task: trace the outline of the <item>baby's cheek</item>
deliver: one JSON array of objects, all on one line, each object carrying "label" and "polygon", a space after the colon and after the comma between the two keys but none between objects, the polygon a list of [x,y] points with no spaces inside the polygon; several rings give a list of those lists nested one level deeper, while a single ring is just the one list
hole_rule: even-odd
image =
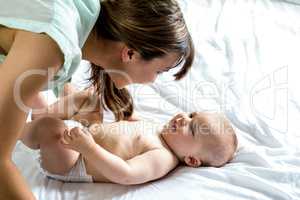
[{"label": "baby's cheek", "polygon": [[187,137],[191,134],[190,133],[187,127],[183,127],[182,129],[179,129],[180,135],[185,136],[183,137]]}]

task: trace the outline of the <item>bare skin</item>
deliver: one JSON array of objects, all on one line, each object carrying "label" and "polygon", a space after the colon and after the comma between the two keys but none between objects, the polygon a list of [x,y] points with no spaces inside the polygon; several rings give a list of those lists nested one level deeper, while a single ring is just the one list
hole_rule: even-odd
[{"label": "bare skin", "polygon": [[[27,114],[19,108],[15,102],[13,89],[15,84],[15,80],[23,73],[31,69],[42,70],[52,69],[56,72],[63,63],[63,57],[56,43],[48,36],[41,34],[36,34],[24,31],[16,30],[8,30],[2,27],[0,33],[0,46],[7,56],[3,63],[0,66],[0,83],[1,87],[0,94],[0,141],[2,141],[0,148],[0,179],[2,180],[0,186],[0,199],[34,199],[33,195],[30,191],[23,178],[11,160],[11,154],[22,129],[24,127],[26,116]],[[53,77],[35,75],[27,78],[23,81],[21,92],[21,97],[25,105],[31,105],[33,98],[38,93],[46,83],[48,79]],[[35,56],[37,51],[39,52],[39,57]]]},{"label": "bare skin", "polygon": [[[121,177],[116,178],[122,181],[116,183],[127,184],[137,184],[146,182],[160,178],[176,167],[179,162],[175,155],[171,151],[158,133],[158,130],[154,130],[154,124],[148,122],[148,131],[146,128],[147,123],[143,121],[135,122],[128,122],[125,121],[104,125],[100,129],[97,124],[89,129],[92,135],[94,140],[97,144],[111,153],[125,161],[135,169],[135,173],[139,174],[139,177],[135,177],[124,182],[123,183]],[[99,166],[91,159],[93,157],[88,155],[85,161],[88,174],[92,175],[95,182],[117,182],[108,177],[104,172],[106,171],[99,170]],[[156,156],[155,160],[160,161],[164,159],[163,166],[152,160],[152,156]],[[146,170],[146,165],[153,169]],[[143,171],[146,174],[141,175]],[[158,171],[161,167],[162,171]],[[153,170],[157,170],[155,173]]]},{"label": "bare skin", "polygon": [[[22,140],[24,144],[33,149],[41,149],[42,167],[52,173],[63,175],[69,171],[74,165],[78,158],[80,153],[84,156],[85,163],[88,174],[92,175],[94,182],[107,182],[127,185],[138,184],[161,178],[178,165],[179,161],[165,143],[159,134],[153,123],[149,123],[141,121],[137,122],[129,122],[125,121],[107,124],[95,124],[89,128],[90,136],[78,128],[69,129],[70,133],[80,136],[77,144],[72,147],[61,143],[61,140],[66,137],[63,133],[68,129],[61,120],[47,117],[31,122],[29,128],[23,132],[23,136]],[[105,161],[97,157],[97,149],[103,151],[101,155],[105,156]],[[90,137],[84,139],[80,137]],[[54,129],[48,127],[55,127]]]},{"label": "bare skin", "polygon": [[[70,171],[77,161],[81,153],[83,157],[88,174],[92,176],[95,182],[108,182],[129,185],[139,184],[158,179],[164,176],[178,165],[180,161],[191,167],[198,167],[202,165],[219,167],[231,160],[236,149],[235,134],[228,125],[227,121],[223,121],[220,115],[199,113],[194,112],[189,115],[182,113],[175,116],[166,124],[162,127],[159,125],[151,122],[141,121],[133,122],[123,121],[107,124],[96,123],[91,126],[87,129],[74,128],[69,130],[61,119],[45,117],[29,123],[28,129],[24,129],[22,140],[24,144],[33,149],[40,149],[43,168],[53,174],[64,175]],[[220,123],[228,127],[225,129],[220,129]],[[199,129],[204,123],[206,126]],[[207,131],[211,131],[209,135]]]},{"label": "bare skin", "polygon": [[99,96],[95,95],[90,89],[87,89],[83,91],[71,90],[73,91],[66,91],[62,94],[66,96],[61,96],[59,100],[43,109],[38,113],[33,113],[32,118],[34,120],[43,117],[50,117],[62,119],[64,120],[71,119],[84,123],[87,125],[98,122],[102,122],[102,108],[101,108]]},{"label": "bare skin", "polygon": [[[33,110],[32,119],[33,120],[43,117],[50,117],[57,118],[65,120],[71,119],[79,122],[86,126],[95,123],[102,123],[103,119],[103,110],[102,106],[100,102],[100,95],[95,94],[93,87],[88,88],[82,91],[81,91],[74,87],[70,82],[64,85],[64,89],[58,101],[53,104],[49,106],[42,106],[45,108],[39,110],[40,112],[36,114]],[[139,119],[137,115],[134,112],[129,118],[123,120],[132,121],[138,121]]]},{"label": "bare skin", "polygon": [[[64,58],[62,53],[55,41],[45,34],[39,34],[0,26],[0,45],[1,53],[7,56],[4,61],[0,66],[0,83],[1,87],[0,92],[0,141],[2,141],[0,147],[0,179],[3,180],[0,184],[0,199],[26,199],[34,199],[33,195],[30,191],[24,180],[12,162],[11,159],[13,149],[24,127],[27,113],[18,107],[15,100],[14,91],[15,82],[22,74],[31,70],[46,70],[50,69],[56,73],[64,63]],[[176,53],[167,54],[166,56],[148,61],[143,60],[138,52],[134,51],[121,42],[116,42],[100,39],[92,32],[89,36],[82,50],[83,58],[93,63],[101,65],[107,70],[119,70],[127,74],[130,78],[117,74],[109,74],[117,87],[122,88],[131,83],[146,83],[153,82],[159,73],[166,71],[176,63],[179,59]],[[37,107],[43,107],[43,100],[38,99],[38,94],[44,87],[49,79],[52,80],[54,73],[50,75],[48,74],[44,76],[38,75],[31,76],[25,79],[22,83],[20,94],[23,103],[29,107],[35,104],[41,104]]]}]

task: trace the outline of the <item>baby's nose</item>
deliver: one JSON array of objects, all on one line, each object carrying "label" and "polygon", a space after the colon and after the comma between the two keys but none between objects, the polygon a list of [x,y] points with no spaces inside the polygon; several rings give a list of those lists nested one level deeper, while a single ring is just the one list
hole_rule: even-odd
[{"label": "baby's nose", "polygon": [[185,118],[180,118],[176,120],[177,124],[181,126],[186,125],[187,122]]}]

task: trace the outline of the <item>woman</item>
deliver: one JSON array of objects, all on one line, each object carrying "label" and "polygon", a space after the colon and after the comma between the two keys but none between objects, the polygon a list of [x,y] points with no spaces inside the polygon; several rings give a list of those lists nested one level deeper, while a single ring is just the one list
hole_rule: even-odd
[{"label": "woman", "polygon": [[0,199],[35,199],[22,177],[12,162],[11,155],[17,139],[25,122],[26,114],[19,106],[15,96],[20,97],[24,105],[35,107],[35,103],[38,98],[38,92],[46,86],[48,80],[54,80],[55,86],[60,86],[69,79],[82,58],[91,62],[93,74],[92,80],[108,109],[112,110],[118,120],[131,116],[133,109],[130,95],[124,87],[131,83],[146,83],[154,81],[157,75],[183,62],[181,70],[175,75],[176,79],[182,78],[187,72],[191,66],[194,54],[192,41],[187,29],[178,5],[175,0],[103,0],[100,4],[98,0],[57,0],[53,1],[47,0],[34,0],[30,2],[21,0],[4,1],[0,0],[0,53],[6,56],[0,66],[0,155]]}]

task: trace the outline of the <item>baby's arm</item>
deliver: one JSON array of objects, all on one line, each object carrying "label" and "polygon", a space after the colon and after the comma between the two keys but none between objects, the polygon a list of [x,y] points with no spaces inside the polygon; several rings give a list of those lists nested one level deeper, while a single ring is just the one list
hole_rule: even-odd
[{"label": "baby's arm", "polygon": [[99,145],[95,143],[91,135],[89,134],[85,134],[82,130],[77,128],[76,131],[72,130],[70,136],[66,135],[65,138],[67,144],[66,147],[73,149],[79,152],[93,165],[98,168],[99,172],[112,182],[124,185],[132,185],[139,184],[151,181],[162,177],[174,168],[175,168],[179,161],[172,155],[172,153],[165,149],[157,149],[151,150],[126,161],[115,155],[109,152]]},{"label": "baby's arm", "polygon": [[145,183],[162,177],[166,175],[170,171],[177,165],[177,162],[171,154],[171,153],[166,150],[162,149],[157,149],[149,151],[133,158],[129,160],[125,161],[119,157],[107,151],[99,145],[94,145],[87,153],[83,155],[88,161],[98,168],[100,173],[113,182],[124,185],[132,185]]},{"label": "baby's arm", "polygon": [[126,162],[130,167],[130,171],[128,175],[129,175],[127,180],[125,180],[125,184],[130,185],[135,184],[139,184],[147,182],[158,179],[164,176],[178,165],[178,160],[172,154],[172,153],[165,149],[161,148],[162,149],[157,149],[151,150],[126,161]]}]

